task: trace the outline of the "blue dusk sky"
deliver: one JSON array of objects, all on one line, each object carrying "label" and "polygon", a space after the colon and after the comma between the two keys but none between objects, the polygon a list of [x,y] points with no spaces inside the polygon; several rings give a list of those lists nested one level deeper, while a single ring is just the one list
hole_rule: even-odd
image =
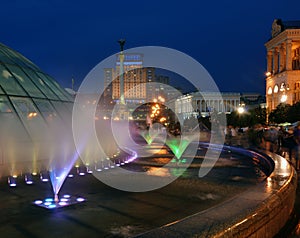
[{"label": "blue dusk sky", "polygon": [[148,1],[138,0],[124,1],[112,0],[108,1],[90,0],[81,1],[41,0],[10,0],[1,2],[1,25],[0,42],[18,51],[38,65],[43,71],[51,75],[64,87],[71,87],[71,78],[75,78],[75,88],[79,87],[80,83],[91,69],[102,60],[119,51],[118,39],[122,38],[126,39],[125,49],[142,46],[160,46],[169,47],[183,52],[194,58],[206,68],[215,80],[221,91],[240,92],[255,92],[264,93],[265,89],[266,53],[264,45],[271,35],[271,26],[274,18],[280,18],[284,21],[291,20],[300,20],[300,0],[260,0],[244,1],[240,0],[196,1],[180,1],[156,0]]}]

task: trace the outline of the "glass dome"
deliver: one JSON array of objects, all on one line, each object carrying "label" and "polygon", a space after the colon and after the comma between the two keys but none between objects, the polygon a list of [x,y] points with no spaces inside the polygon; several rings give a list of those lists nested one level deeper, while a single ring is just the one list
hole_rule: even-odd
[{"label": "glass dome", "polygon": [[42,166],[40,162],[51,159],[56,153],[51,154],[53,149],[54,132],[68,130],[70,127],[70,117],[73,105],[73,97],[67,92],[53,79],[49,75],[44,73],[33,63],[19,53],[0,43],[0,171],[0,175],[9,174],[26,170],[33,171]]}]

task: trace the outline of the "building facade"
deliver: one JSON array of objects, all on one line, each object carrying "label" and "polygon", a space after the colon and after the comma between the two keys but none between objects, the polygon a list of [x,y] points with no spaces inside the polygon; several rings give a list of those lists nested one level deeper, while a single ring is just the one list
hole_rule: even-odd
[{"label": "building facade", "polygon": [[169,85],[169,77],[167,76],[158,75],[154,75],[154,78],[153,78],[147,82],[151,82],[154,84],[149,84],[147,87],[147,102],[155,102],[161,100],[159,99],[163,99],[163,101],[167,101],[168,99],[168,89],[167,85]]},{"label": "building facade", "polygon": [[230,113],[236,110],[240,105],[240,93],[227,93],[205,92],[195,92],[197,93],[192,93],[184,95],[180,97],[175,100],[175,111],[177,115],[183,119],[194,117],[202,116],[204,117],[209,116],[211,112],[222,113]]},{"label": "building facade", "polygon": [[265,95],[262,95],[258,93],[241,93],[241,97],[240,101],[241,101],[240,103],[246,106],[247,110],[256,108],[260,107],[262,108],[266,108],[266,100]]},{"label": "building facade", "polygon": [[[146,83],[149,82],[154,81],[155,77],[155,72],[154,68],[143,68],[143,54],[135,53],[125,53],[124,56],[124,60],[123,64],[124,70],[123,78],[124,82],[124,97],[126,104],[137,103],[142,103],[146,102],[147,96],[147,91]],[[109,97],[117,103],[120,98],[120,82],[119,78],[120,70],[120,54],[117,54],[116,64],[115,68],[104,68],[104,84],[105,88],[104,95],[105,97]]]},{"label": "building facade", "polygon": [[266,103],[268,114],[281,103],[293,104],[300,101],[300,21],[283,21],[279,19],[275,19],[272,25],[272,35],[270,40],[265,45],[267,52],[267,61],[266,84]]}]

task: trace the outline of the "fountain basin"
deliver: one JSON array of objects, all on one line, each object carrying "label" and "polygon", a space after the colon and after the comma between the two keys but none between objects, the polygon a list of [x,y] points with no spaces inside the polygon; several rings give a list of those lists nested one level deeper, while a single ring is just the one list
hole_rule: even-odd
[{"label": "fountain basin", "polygon": [[239,148],[225,147],[242,154],[252,155],[255,160],[270,173],[267,179],[259,183],[255,186],[240,194],[218,205],[161,227],[139,235],[135,237],[274,237],[285,224],[292,213],[295,201],[295,196],[297,184],[297,176],[293,167],[283,158],[273,153],[265,152],[267,154],[260,153]]}]

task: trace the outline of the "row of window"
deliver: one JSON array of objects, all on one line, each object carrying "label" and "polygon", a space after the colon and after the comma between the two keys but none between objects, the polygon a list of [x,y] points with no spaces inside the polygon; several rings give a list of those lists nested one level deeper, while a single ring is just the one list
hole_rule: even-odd
[{"label": "row of window", "polygon": [[[279,92],[279,90],[282,92],[290,90],[289,84],[281,83],[280,86],[280,88],[278,84],[275,84],[274,88],[273,88],[270,86],[268,87],[267,94],[270,95],[274,93],[275,93],[275,94]],[[297,86],[298,85],[299,85],[299,83],[297,84],[296,82],[295,84],[295,90]]]}]

